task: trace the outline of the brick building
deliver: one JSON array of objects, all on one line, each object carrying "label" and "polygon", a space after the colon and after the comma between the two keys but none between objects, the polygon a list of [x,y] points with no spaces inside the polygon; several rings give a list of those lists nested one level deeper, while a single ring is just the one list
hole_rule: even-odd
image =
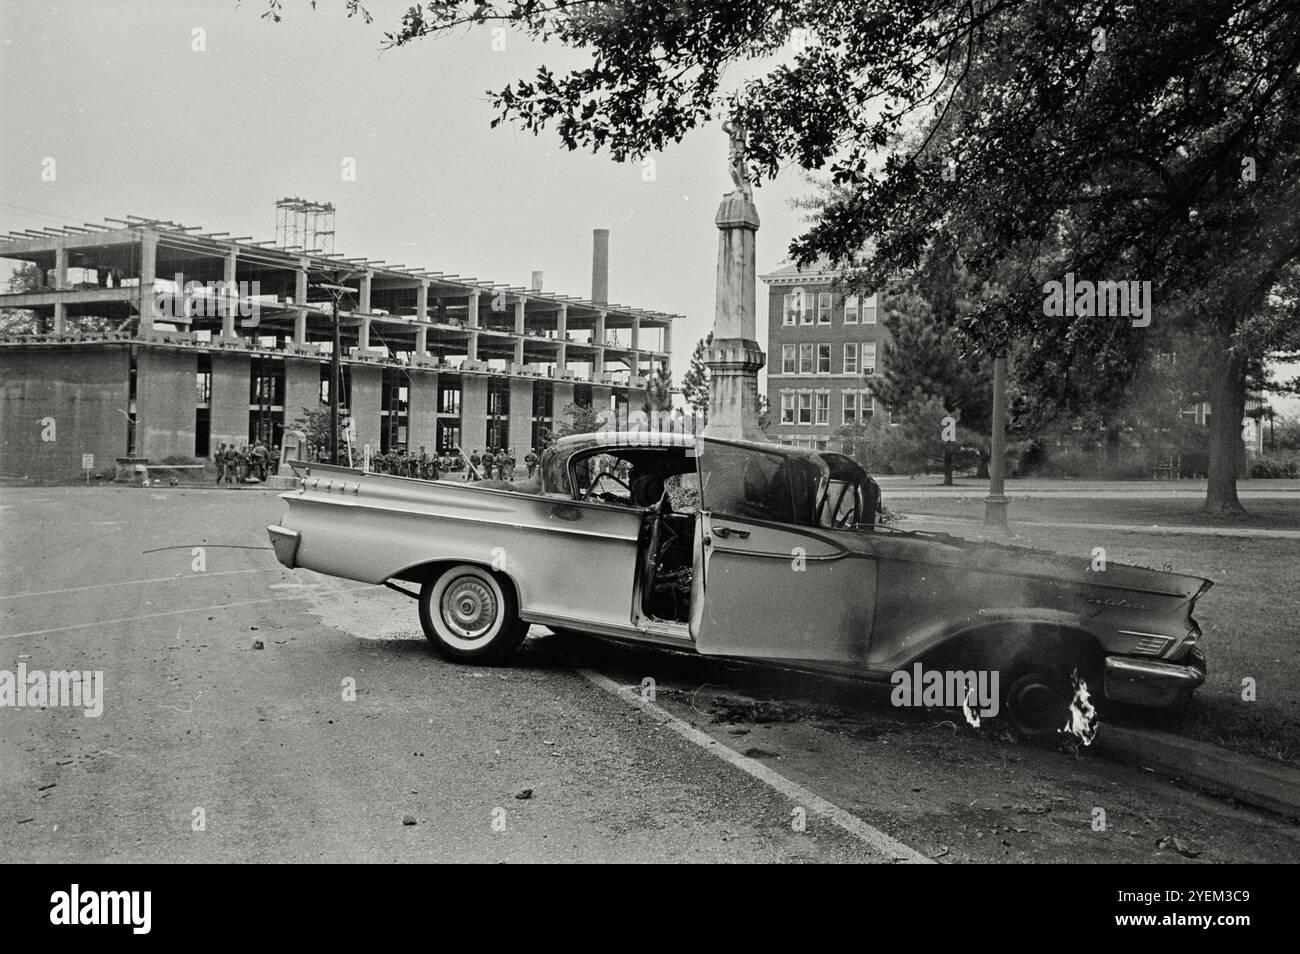
[{"label": "brick building", "polygon": [[760,277],[769,287],[768,371],[769,435],[781,443],[820,449],[836,449],[832,436],[839,427],[882,413],[866,382],[876,372],[886,333],[880,322],[879,297],[847,295],[832,289],[835,273],[817,269],[802,271],[791,265]]},{"label": "brick building", "polygon": [[510,446],[519,458],[559,421],[570,401],[608,410],[617,421],[641,407],[647,375],[670,360],[672,315],[608,303],[608,233],[596,231],[592,300],[542,291],[539,272],[527,288],[211,234],[170,222],[130,217],[96,225],[0,235],[0,259],[36,266],[37,287],[0,295],[0,308],[30,310],[37,318],[37,332],[0,337],[0,475],[56,480],[79,474],[83,455],[94,454],[96,470],[111,469],[115,458],[209,457],[222,442],[278,444],[286,425],[327,398],[335,311],[343,345],[342,406],[355,423],[356,445],[378,451]]}]

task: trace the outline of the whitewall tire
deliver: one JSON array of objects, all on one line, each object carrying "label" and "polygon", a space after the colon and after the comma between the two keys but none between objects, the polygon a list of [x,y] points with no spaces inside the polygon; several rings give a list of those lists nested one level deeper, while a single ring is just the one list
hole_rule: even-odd
[{"label": "whitewall tire", "polygon": [[425,580],[421,590],[419,605],[420,620],[425,634],[444,657],[456,661],[492,663],[502,660],[515,650],[522,641],[529,627],[519,619],[517,602],[512,585],[507,580],[478,565],[461,563]]}]

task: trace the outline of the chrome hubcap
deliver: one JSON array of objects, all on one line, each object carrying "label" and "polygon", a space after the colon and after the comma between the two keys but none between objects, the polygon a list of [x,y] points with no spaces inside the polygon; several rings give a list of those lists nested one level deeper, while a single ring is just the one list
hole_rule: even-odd
[{"label": "chrome hubcap", "polygon": [[468,577],[457,580],[447,588],[442,601],[442,614],[450,629],[459,636],[466,639],[476,639],[490,631],[498,614],[497,602],[490,588],[478,579]]}]

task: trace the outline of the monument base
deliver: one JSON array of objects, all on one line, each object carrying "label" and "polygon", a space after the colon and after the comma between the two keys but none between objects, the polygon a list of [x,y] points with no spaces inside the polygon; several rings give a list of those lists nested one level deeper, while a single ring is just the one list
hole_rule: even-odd
[{"label": "monument base", "polygon": [[765,357],[757,341],[742,338],[724,339],[715,338],[705,353],[704,361],[710,372],[710,398],[707,424],[702,436],[708,438],[768,442],[759,425],[758,371],[765,365]]}]

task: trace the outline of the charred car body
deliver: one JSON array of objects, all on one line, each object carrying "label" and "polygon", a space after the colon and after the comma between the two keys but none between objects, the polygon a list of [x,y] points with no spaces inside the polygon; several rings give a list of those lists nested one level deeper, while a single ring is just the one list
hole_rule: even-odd
[{"label": "charred car body", "polygon": [[543,456],[539,484],[514,488],[379,475],[315,463],[301,470],[301,490],[282,495],[290,507],[281,524],[267,529],[282,564],[374,584],[416,584],[423,632],[447,658],[487,663],[502,660],[520,644],[530,624],[730,657],[881,679],[919,662],[931,669],[1000,671],[1005,707],[1022,731],[1053,731],[1064,723],[1077,670],[1100,699],[1163,708],[1186,700],[1205,677],[1205,662],[1192,608],[1211,583],[1199,578],[1112,563],[1093,573],[1089,560],[930,533],[901,531],[878,523],[880,489],[858,464],[844,455],[750,442],[706,440],[687,435],[635,432],[578,435],[557,441]]}]

